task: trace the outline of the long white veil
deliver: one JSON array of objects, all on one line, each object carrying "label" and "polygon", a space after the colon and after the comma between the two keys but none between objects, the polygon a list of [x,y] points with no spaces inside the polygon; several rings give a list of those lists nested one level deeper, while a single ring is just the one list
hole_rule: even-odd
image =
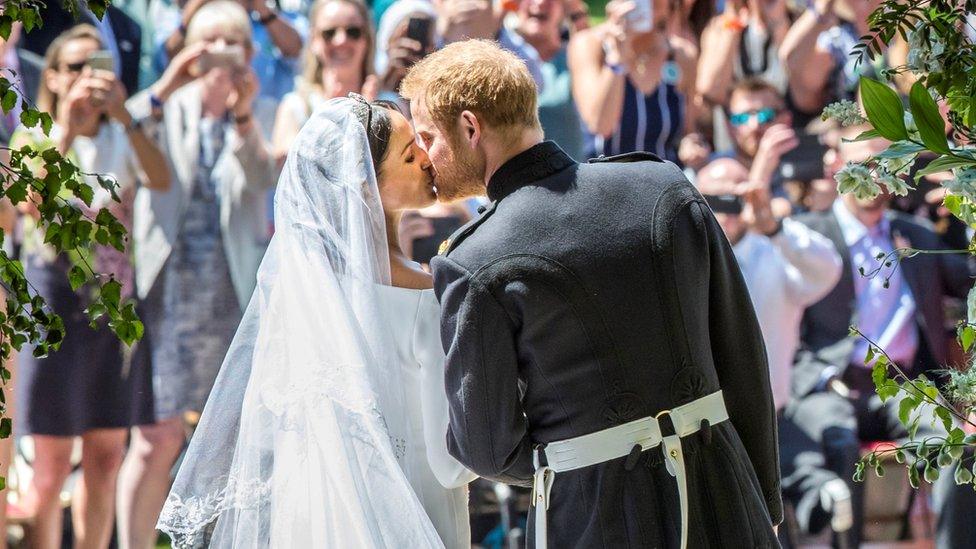
[{"label": "long white veil", "polygon": [[312,116],[297,136],[282,173],[275,198],[276,231],[258,273],[258,285],[223,364],[157,526],[171,536],[175,546],[316,548],[439,547],[443,545],[406,478],[405,450],[410,441],[396,351],[378,307],[377,285],[391,283],[384,221],[365,129],[352,111],[362,104],[349,98],[330,101]]}]

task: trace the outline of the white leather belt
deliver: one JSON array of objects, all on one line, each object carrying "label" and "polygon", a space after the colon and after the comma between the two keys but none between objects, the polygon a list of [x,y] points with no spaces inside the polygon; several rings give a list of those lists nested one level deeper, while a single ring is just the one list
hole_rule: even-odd
[{"label": "white leather belt", "polygon": [[[670,410],[600,431],[565,440],[550,443],[534,450],[534,464],[536,468],[533,485],[532,502],[535,507],[535,549],[545,549],[547,545],[547,510],[549,506],[551,489],[556,473],[575,470],[655,448],[660,444],[664,445],[667,470],[675,478],[678,488],[681,516],[681,548],[686,549],[688,537],[688,498],[685,466],[680,438],[700,430],[703,419],[711,426],[727,420],[728,416],[721,390]],[[675,435],[662,436],[658,419],[667,414],[673,423]],[[545,456],[546,465],[542,465],[541,454]]]}]

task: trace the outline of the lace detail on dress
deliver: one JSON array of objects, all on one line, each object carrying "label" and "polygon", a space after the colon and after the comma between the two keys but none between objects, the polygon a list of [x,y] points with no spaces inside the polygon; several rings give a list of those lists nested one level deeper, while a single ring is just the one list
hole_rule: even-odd
[{"label": "lace detail on dress", "polygon": [[204,546],[207,532],[223,512],[233,509],[240,510],[257,508],[270,502],[271,488],[271,481],[252,478],[240,480],[232,476],[221,491],[203,496],[184,499],[171,492],[167,498],[159,519],[158,528],[170,536],[174,549],[180,549]]},{"label": "lace detail on dress", "polygon": [[406,439],[392,435],[380,408],[376,394],[371,388],[364,373],[357,371],[365,368],[360,364],[343,363],[339,364],[328,364],[303,370],[314,372],[305,379],[284,384],[272,384],[261,388],[260,395],[262,402],[269,412],[280,422],[279,426],[283,431],[304,432],[308,416],[318,414],[317,409],[325,404],[336,405],[346,412],[363,417],[366,422],[350,424],[353,430],[369,431],[370,425],[381,430],[388,437],[397,461],[402,460],[406,456],[407,444]]},{"label": "lace detail on dress", "polygon": [[349,412],[361,415],[378,416],[379,412],[377,396],[371,388],[362,364],[326,364],[312,367],[295,365],[294,370],[311,372],[302,378],[283,383],[271,381],[259,389],[262,403],[276,418],[283,422],[285,430],[297,429],[307,409],[321,406],[327,402],[335,404]]}]

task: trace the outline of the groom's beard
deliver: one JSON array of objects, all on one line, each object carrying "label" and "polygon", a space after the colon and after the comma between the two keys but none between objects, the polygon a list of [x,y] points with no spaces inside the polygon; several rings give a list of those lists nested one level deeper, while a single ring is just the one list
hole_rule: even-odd
[{"label": "groom's beard", "polygon": [[455,153],[451,162],[443,166],[437,166],[435,182],[439,201],[449,203],[472,197],[485,195],[486,191],[484,181],[485,169],[484,162],[475,155],[468,153],[459,155]]}]

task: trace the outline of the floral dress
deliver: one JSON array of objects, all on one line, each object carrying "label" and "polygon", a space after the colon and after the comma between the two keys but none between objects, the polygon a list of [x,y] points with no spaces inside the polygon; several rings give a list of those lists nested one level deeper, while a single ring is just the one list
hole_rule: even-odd
[{"label": "floral dress", "polygon": [[180,231],[167,262],[146,299],[143,317],[146,324],[146,342],[152,366],[155,415],[157,420],[177,417],[186,412],[201,412],[243,314],[235,293],[223,245],[220,223],[220,202],[215,169],[225,148],[225,136],[229,122],[225,120],[202,119],[200,126],[200,152],[191,195],[184,214]]}]

